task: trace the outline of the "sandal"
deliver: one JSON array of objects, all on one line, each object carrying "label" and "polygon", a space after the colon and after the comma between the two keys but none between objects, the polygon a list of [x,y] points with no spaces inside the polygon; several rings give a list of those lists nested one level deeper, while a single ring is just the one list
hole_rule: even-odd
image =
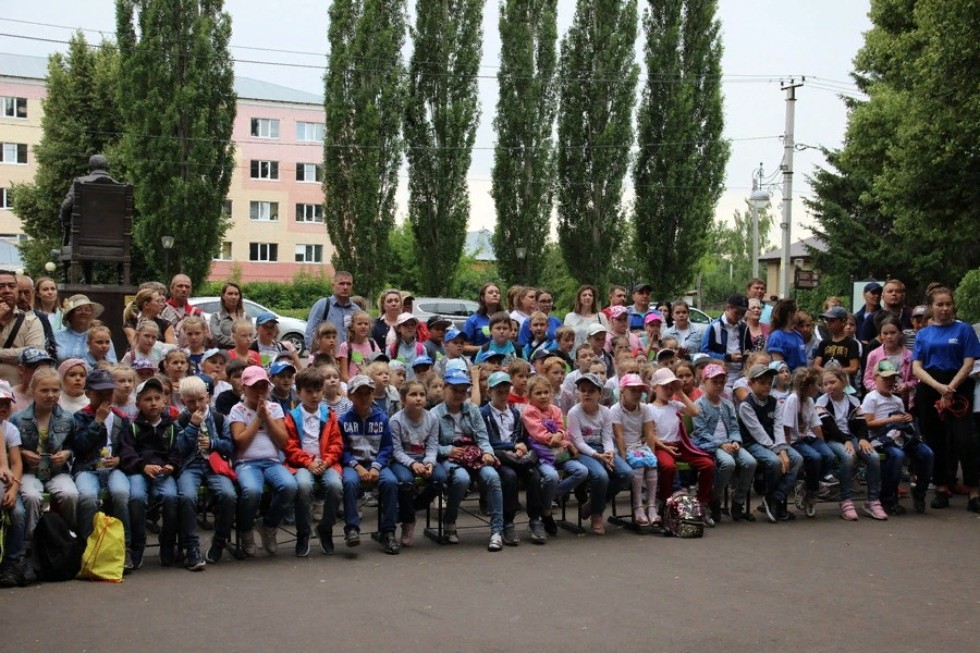
[{"label": "sandal", "polygon": [[633,517],[634,524],[641,527],[645,527],[650,525],[650,522],[646,514],[646,511],[641,507],[634,508]]}]

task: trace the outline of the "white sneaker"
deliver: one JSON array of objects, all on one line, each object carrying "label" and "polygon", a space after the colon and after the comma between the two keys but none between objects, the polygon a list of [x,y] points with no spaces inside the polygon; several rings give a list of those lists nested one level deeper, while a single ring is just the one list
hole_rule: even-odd
[{"label": "white sneaker", "polygon": [[501,533],[496,532],[491,535],[488,546],[488,551],[495,552],[501,551],[503,547],[503,541]]},{"label": "white sneaker", "polygon": [[267,527],[263,524],[260,523],[258,528],[263,548],[271,555],[276,554],[278,547],[276,535],[277,533],[277,528],[273,527]]}]

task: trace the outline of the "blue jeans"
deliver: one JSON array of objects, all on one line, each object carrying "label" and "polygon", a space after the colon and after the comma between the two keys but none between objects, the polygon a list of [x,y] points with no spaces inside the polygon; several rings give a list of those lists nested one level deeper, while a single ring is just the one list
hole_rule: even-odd
[{"label": "blue jeans", "polygon": [[719,447],[715,452],[716,468],[714,480],[714,500],[720,500],[726,486],[730,483],[733,476],[735,477],[732,498],[733,503],[745,505],[748,499],[748,494],[753,481],[757,465],[755,458],[741,445],[735,454],[730,454]]},{"label": "blue jeans", "polygon": [[26,534],[26,511],[22,499],[18,493],[15,500],[14,505],[9,511],[10,525],[8,528],[5,545],[6,549],[5,557],[5,561],[18,562],[23,558],[26,546],[25,538]]},{"label": "blue jeans", "polygon": [[[379,508],[381,512],[380,533],[394,533],[395,529],[398,506],[398,481],[389,467],[381,468],[377,484],[379,496]],[[362,493],[362,484],[359,474],[351,467],[343,467],[342,487],[345,522],[345,533],[360,529],[361,520],[357,502]]]},{"label": "blue jeans", "polygon": [[867,495],[868,501],[878,500],[881,493],[881,468],[877,450],[867,454],[861,452],[857,440],[852,438],[852,443],[855,453],[850,455],[846,452],[844,443],[833,441],[826,442],[839,461],[838,476],[840,483],[840,498],[842,502],[851,499],[853,492],[852,486],[855,462],[856,458],[860,458],[865,463],[867,471]]},{"label": "blue jeans", "polygon": [[809,437],[798,441],[791,445],[803,456],[804,462],[805,480],[808,493],[815,494],[819,489],[820,479],[831,471],[835,462],[835,455],[826,442],[815,437]]},{"label": "blue jeans", "polygon": [[881,462],[881,500],[890,503],[895,503],[898,499],[898,488],[901,478],[901,471],[907,454],[911,459],[911,471],[915,474],[917,481],[914,490],[915,496],[924,497],[933,473],[934,459],[934,453],[930,447],[923,442],[907,445],[904,449],[892,444],[885,444],[882,449],[886,456],[885,460]]},{"label": "blue jeans", "polygon": [[[397,462],[392,462],[390,468],[398,483],[398,519],[403,525],[416,522],[415,480],[416,476],[411,469]],[[426,481],[421,496],[421,505],[427,506],[438,494],[442,493],[447,483],[447,473],[445,467],[438,462],[433,465],[432,475]]]},{"label": "blue jeans", "polygon": [[296,526],[298,535],[310,535],[311,531],[312,509],[312,501],[315,496],[320,496],[324,498],[323,514],[319,525],[331,532],[336,520],[336,514],[342,498],[342,483],[340,474],[334,469],[330,468],[326,469],[322,475],[315,476],[306,469],[302,468],[296,470],[294,477],[297,485],[296,504]]},{"label": "blue jeans", "polygon": [[237,494],[232,481],[227,477],[213,473],[206,462],[200,459],[194,461],[182,470],[177,479],[179,502],[180,537],[185,548],[199,547],[199,539],[196,527],[199,487],[206,482],[215,503],[214,509],[215,515],[214,539],[226,543],[230,538],[232,522],[234,518],[237,501]]},{"label": "blue jeans", "polygon": [[[499,475],[494,467],[484,466],[476,474],[481,494],[484,498],[491,518],[491,533],[499,533],[503,531],[503,504],[502,487]],[[465,495],[470,483],[470,472],[454,463],[448,462],[446,466],[449,483],[449,487],[446,506],[444,514],[444,523],[455,523],[458,517],[459,507],[461,502]]]},{"label": "blue jeans", "polygon": [[[589,476],[590,492],[590,510],[592,514],[602,514],[605,509],[607,502],[620,492],[629,488],[634,474],[633,469],[618,455],[614,455],[613,471],[610,473],[603,462],[590,456],[580,455],[577,461],[587,468]],[[594,447],[597,452],[602,453],[604,448],[600,445]]]},{"label": "blue jeans", "polygon": [[144,549],[146,540],[145,528],[147,505],[150,499],[161,502],[162,507],[161,513],[162,521],[159,542],[162,547],[171,547],[176,544],[178,509],[178,493],[175,479],[170,476],[151,479],[143,474],[134,474],[129,476],[130,489],[129,506],[131,529],[131,548],[140,552]]},{"label": "blue jeans", "polygon": [[266,483],[271,487],[272,497],[269,508],[263,518],[263,525],[268,528],[277,528],[281,522],[286,507],[294,502],[297,489],[296,482],[288,469],[277,460],[269,459],[241,461],[235,467],[241,492],[237,510],[237,531],[246,532],[252,530]]},{"label": "blue jeans", "polygon": [[111,514],[122,522],[127,546],[131,541],[131,525],[129,512],[130,486],[129,477],[121,470],[117,468],[86,471],[82,471],[75,475],[75,482],[79,495],[77,514],[78,524],[78,535],[84,542],[93,530],[93,520],[100,503],[100,492],[102,488],[107,488],[110,496]]},{"label": "blue jeans", "polygon": [[766,481],[766,493],[776,500],[781,502],[786,500],[795,485],[798,474],[803,464],[803,457],[791,447],[785,447],[790,463],[788,472],[783,474],[781,470],[781,459],[777,453],[762,445],[754,443],[745,447],[752,456],[756,459],[757,463],[763,465]]}]

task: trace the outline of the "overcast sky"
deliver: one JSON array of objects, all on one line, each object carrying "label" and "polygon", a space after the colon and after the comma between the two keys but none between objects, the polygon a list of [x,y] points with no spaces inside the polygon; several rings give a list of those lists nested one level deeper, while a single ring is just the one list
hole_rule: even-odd
[{"label": "overcast sky", "polygon": [[[718,216],[728,218],[736,208],[741,209],[750,191],[752,172],[761,162],[767,175],[776,172],[783,155],[781,136],[785,121],[785,95],[779,81],[806,75],[807,85],[797,90],[796,142],[804,145],[836,147],[841,144],[847,117],[837,91],[856,93],[849,76],[854,57],[869,26],[868,0],[719,0],[724,52],[725,135],[733,142],[726,177],[726,190],[718,206]],[[233,17],[232,55],[236,58],[284,64],[237,63],[236,73],[322,94],[322,68],[325,62],[328,0],[278,0],[267,4],[248,0],[229,0],[224,4]],[[0,33],[67,41],[73,27],[83,29],[90,41],[99,41],[99,31],[110,37],[115,28],[114,3],[110,0],[17,2],[0,0]],[[487,1],[484,17],[483,65],[479,87],[482,111],[469,178],[472,200],[471,229],[493,226],[494,210],[489,194],[494,134],[491,125],[497,97],[496,74],[500,52],[497,28],[498,2]],[[810,221],[799,198],[811,192],[806,177],[824,161],[818,149],[798,151],[795,158],[793,240],[806,236],[805,226]],[[18,54],[43,55],[66,48],[63,44],[0,36],[0,51]],[[570,25],[575,0],[559,0],[559,35]],[[247,48],[268,48],[306,53],[265,52]],[[780,193],[773,194],[773,208],[779,210]],[[56,26],[32,25],[13,21],[32,21]],[[642,30],[636,47],[641,61]],[[400,205],[404,207],[404,178]],[[771,237],[778,244],[778,230]]]}]

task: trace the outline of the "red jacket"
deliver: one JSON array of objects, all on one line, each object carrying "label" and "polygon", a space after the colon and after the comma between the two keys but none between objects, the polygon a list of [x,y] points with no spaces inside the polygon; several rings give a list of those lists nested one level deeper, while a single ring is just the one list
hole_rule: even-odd
[{"label": "red jacket", "polygon": [[[302,448],[302,441],[300,433],[302,429],[302,409],[300,405],[292,410],[286,412],[284,422],[287,434],[287,439],[285,451],[286,465],[294,471],[300,468],[305,468],[313,461],[313,457]],[[343,451],[343,442],[338,423],[337,414],[333,411],[329,411],[329,416],[325,422],[321,419],[321,431],[319,440],[320,448],[320,458],[329,466],[341,474],[340,458]],[[326,408],[321,407],[321,417],[323,412]]]}]

